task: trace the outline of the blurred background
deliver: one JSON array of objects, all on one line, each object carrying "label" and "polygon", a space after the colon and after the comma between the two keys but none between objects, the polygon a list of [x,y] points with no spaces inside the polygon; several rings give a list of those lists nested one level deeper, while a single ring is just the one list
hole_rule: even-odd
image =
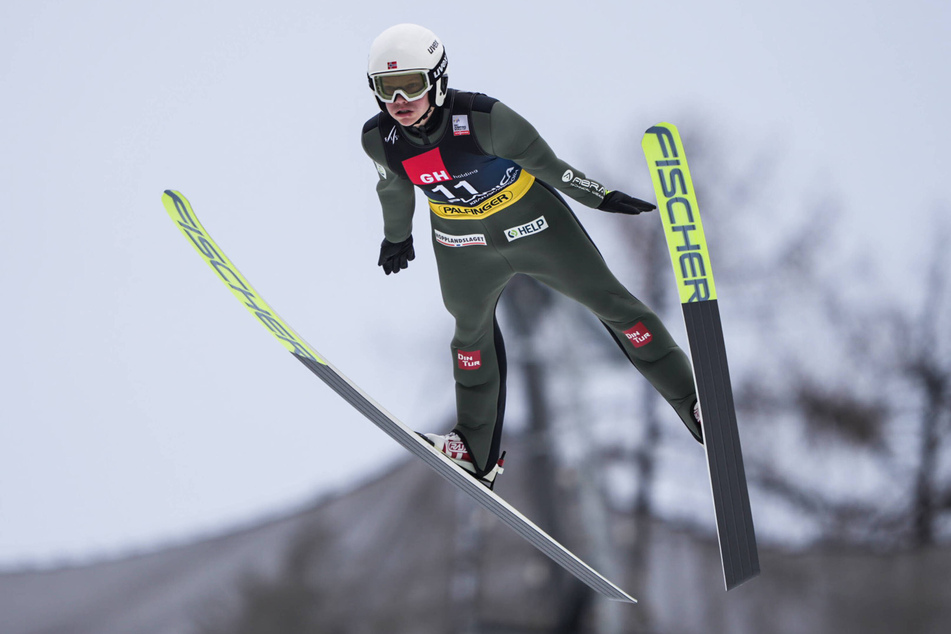
[{"label": "blurred background", "polygon": [[[745,0],[553,4],[485,2],[466,7],[419,1],[407,10],[374,0],[348,5],[292,1],[121,3],[6,0],[0,7],[0,186],[4,194],[0,276],[5,298],[0,341],[0,631],[5,633],[544,632],[939,632],[951,620],[951,277],[948,192],[950,9],[935,2],[831,1],[772,5]],[[214,237],[268,301],[323,355],[401,420],[419,431],[446,431],[453,426],[452,321],[440,300],[424,205],[417,203],[417,259],[402,275],[385,277],[376,265],[382,231],[373,166],[359,147],[359,130],[377,108],[364,80],[367,48],[378,33],[399,21],[424,24],[446,41],[452,86],[492,94],[528,118],[562,158],[611,189],[652,197],[639,138],[660,120],[678,124],[690,160],[716,275],[763,575],[724,593],[704,453],[587,311],[525,278],[515,278],[498,307],[510,363],[505,449],[510,453],[497,492],[641,601],[636,607],[601,602],[396,446],[272,342],[198,259],[159,204],[164,188],[182,190]],[[658,217],[619,217],[575,205],[575,211],[619,278],[687,344]]]}]

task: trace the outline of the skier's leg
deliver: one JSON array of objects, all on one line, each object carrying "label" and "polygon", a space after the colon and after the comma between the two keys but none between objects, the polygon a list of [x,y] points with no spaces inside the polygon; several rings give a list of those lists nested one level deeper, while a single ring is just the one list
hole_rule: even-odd
[{"label": "skier's leg", "polygon": [[[434,243],[444,305],[455,319],[455,330],[451,346],[457,408],[457,424],[455,429],[468,447],[480,476],[498,462],[505,401],[506,362],[503,340],[494,314],[501,292],[514,273],[505,260],[489,245],[450,248]],[[473,233],[472,229],[462,229],[462,221],[451,221],[447,229],[459,235]]]},{"label": "skier's leg", "polygon": [[658,316],[648,307],[634,296],[618,281],[577,219],[560,197],[546,189],[539,189],[542,207],[548,228],[536,235],[519,240],[519,252],[505,252],[521,272],[525,272],[541,282],[586,306],[604,323],[628,358],[675,410],[695,437],[700,438],[700,431],[692,413],[696,397],[692,370],[688,357],[676,343]]}]

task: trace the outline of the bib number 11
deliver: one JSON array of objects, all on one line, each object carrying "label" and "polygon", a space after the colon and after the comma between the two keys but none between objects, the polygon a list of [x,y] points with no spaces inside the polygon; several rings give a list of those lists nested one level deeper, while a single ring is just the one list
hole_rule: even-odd
[{"label": "bib number 11", "polygon": [[[444,185],[440,185],[433,188],[432,191],[442,194],[450,201],[460,200],[451,193]],[[473,196],[477,195],[479,192],[470,184],[464,180],[454,186],[454,189],[464,189]]]}]

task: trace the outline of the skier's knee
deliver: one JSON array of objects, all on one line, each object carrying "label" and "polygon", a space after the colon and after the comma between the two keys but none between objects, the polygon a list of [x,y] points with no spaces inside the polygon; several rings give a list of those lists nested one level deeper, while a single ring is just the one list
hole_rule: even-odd
[{"label": "skier's knee", "polygon": [[648,313],[642,318],[621,326],[615,326],[616,337],[627,355],[637,362],[648,363],[648,364],[660,362],[678,348],[675,342],[660,320],[652,313]]},{"label": "skier's knee", "polygon": [[460,386],[467,388],[474,388],[491,383],[497,374],[484,367],[466,369],[460,368],[458,364],[454,371],[454,376],[456,383]]}]

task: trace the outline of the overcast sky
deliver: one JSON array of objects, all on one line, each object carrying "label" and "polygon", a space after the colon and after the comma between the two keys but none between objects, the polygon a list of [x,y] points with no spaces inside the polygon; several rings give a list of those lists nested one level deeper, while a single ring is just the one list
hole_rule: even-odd
[{"label": "overcast sky", "polygon": [[[729,151],[721,160],[740,169],[774,148],[782,167],[772,208],[763,210],[764,230],[817,197],[834,196],[842,202],[847,239],[842,250],[883,255],[886,293],[917,272],[919,247],[939,209],[948,210],[951,14],[947,3],[821,0],[769,4],[756,0],[552,3],[484,2],[464,10],[444,2],[416,2],[411,12],[374,0],[351,4],[293,1],[157,2],[5,0],[0,6],[0,181],[4,199],[0,247],[0,280],[5,300],[0,324],[0,567],[88,560],[206,534],[290,508],[364,478],[403,458],[399,448],[301,367],[241,308],[179,233],[159,202],[164,188],[180,189],[191,200],[206,227],[259,291],[316,349],[402,420],[422,431],[443,431],[454,406],[448,348],[453,326],[440,301],[424,212],[417,217],[418,259],[402,275],[385,277],[375,265],[382,228],[375,193],[376,172],[358,144],[361,124],[377,110],[364,80],[368,45],[386,26],[407,21],[425,24],[442,37],[449,51],[451,85],[496,96],[530,119],[561,156],[584,172],[588,161],[617,166],[631,181],[605,184],[650,198],[639,133],[658,121],[701,120]],[[615,253],[610,237],[619,223],[658,221],[604,215],[580,207],[578,213],[610,262]]]}]

